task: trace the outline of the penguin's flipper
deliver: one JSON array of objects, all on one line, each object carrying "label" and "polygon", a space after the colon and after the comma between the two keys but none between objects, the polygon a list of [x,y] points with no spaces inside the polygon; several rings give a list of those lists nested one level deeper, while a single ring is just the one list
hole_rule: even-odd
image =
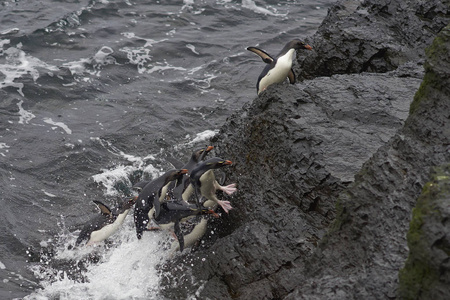
[{"label": "penguin's flipper", "polygon": [[270,55],[263,50],[260,49],[255,47],[247,47],[246,49],[256,54],[261,57],[264,62],[268,64],[272,63],[274,60]]},{"label": "penguin's flipper", "polygon": [[132,189],[134,189],[140,192],[150,181],[141,181],[132,186]]},{"label": "penguin's flipper", "polygon": [[288,74],[288,77],[290,84],[294,84],[296,82],[296,78],[295,74],[292,69],[291,69]]},{"label": "penguin's flipper", "polygon": [[107,216],[111,216],[112,214],[110,208],[101,202],[96,200],[93,200],[93,202],[97,205],[100,210],[101,214]]},{"label": "penguin's flipper", "polygon": [[195,200],[197,208],[200,209],[201,207],[198,195],[197,188],[194,188]]},{"label": "penguin's flipper", "polygon": [[159,199],[155,198],[153,202],[154,212],[155,210],[154,214],[154,218],[157,219],[160,213],[160,207],[161,205]]},{"label": "penguin's flipper", "polygon": [[174,231],[179,243],[180,252],[182,252],[184,249],[184,236],[181,230],[179,220],[177,220],[174,225]]},{"label": "penguin's flipper", "polygon": [[172,211],[181,211],[181,210],[185,211],[189,211],[191,210],[189,206],[185,205],[184,206],[184,201],[172,201],[174,202],[169,202],[163,203],[163,204],[167,210]]},{"label": "penguin's flipper", "polygon": [[181,169],[184,165],[184,163],[175,158],[171,156],[167,156],[169,157],[166,157],[166,160],[170,163],[171,163],[174,168],[177,169]]}]

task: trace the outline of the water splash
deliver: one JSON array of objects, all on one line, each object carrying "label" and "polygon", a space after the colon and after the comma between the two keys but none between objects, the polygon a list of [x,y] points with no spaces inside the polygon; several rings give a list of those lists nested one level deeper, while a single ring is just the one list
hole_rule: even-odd
[{"label": "water splash", "polygon": [[76,234],[61,234],[53,253],[41,256],[41,262],[30,267],[35,276],[40,279],[40,288],[30,295],[24,298],[25,300],[44,299],[90,299],[94,300],[107,299],[162,299],[159,294],[161,275],[158,267],[166,261],[168,252],[166,250],[170,236],[163,232],[147,232],[141,240],[137,240],[132,223],[132,218],[128,217],[123,227],[114,235],[110,239],[110,243],[106,244],[102,243],[92,247],[72,248],[67,245],[73,245],[76,239]]}]

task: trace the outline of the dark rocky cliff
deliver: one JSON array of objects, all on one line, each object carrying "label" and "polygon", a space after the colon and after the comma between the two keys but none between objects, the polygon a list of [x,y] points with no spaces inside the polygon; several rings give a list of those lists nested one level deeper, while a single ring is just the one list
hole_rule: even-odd
[{"label": "dark rocky cliff", "polygon": [[[210,230],[198,250],[178,258],[181,262],[167,279],[167,295],[193,294],[203,299],[384,299],[397,297],[398,275],[408,255],[406,236],[413,209],[424,185],[429,179],[430,167],[450,161],[450,112],[449,51],[448,29],[442,30],[449,20],[448,5],[443,1],[377,1],[342,1],[334,7],[311,42],[316,51],[298,65],[297,72],[304,69],[303,77],[349,73],[306,80],[302,84],[272,86],[239,113],[231,116],[213,141],[217,155],[232,160],[234,164],[228,171],[227,183],[236,182],[240,192],[231,198],[235,210],[219,220],[210,223]],[[429,45],[439,31],[441,38],[427,52],[426,73],[422,86],[424,47]],[[382,54],[369,45],[382,45]],[[353,53],[353,45],[359,45],[359,52]],[[186,273],[194,275],[194,282]]]}]

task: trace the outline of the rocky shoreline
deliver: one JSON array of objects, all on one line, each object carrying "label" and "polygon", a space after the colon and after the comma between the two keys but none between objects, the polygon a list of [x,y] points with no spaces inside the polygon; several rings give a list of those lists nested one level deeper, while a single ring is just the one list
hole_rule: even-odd
[{"label": "rocky shoreline", "polygon": [[[238,183],[239,193],[231,198],[235,211],[210,224],[210,230],[199,249],[179,258],[175,265],[165,266],[173,272],[164,281],[165,295],[195,295],[202,299],[371,299],[402,298],[427,299],[420,290],[430,288],[423,284],[415,289],[418,293],[411,296],[401,292],[398,276],[408,256],[407,236],[413,208],[430,175],[430,168],[450,161],[450,96],[449,26],[449,6],[443,1],[339,1],[330,11],[317,33],[308,41],[316,50],[307,57],[299,57],[295,70],[304,81],[294,86],[286,85],[272,86],[239,112],[230,117],[213,140],[217,155],[234,161],[228,172],[229,181]],[[442,299],[449,290],[448,244],[444,244],[440,269],[440,289],[433,299]],[[449,237],[448,209],[442,235]],[[192,281],[185,273],[192,274],[196,281]]]}]

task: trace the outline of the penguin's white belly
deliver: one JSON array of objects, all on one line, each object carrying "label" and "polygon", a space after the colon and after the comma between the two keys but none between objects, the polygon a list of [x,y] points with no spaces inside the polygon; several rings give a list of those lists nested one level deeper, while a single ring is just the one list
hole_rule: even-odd
[{"label": "penguin's white belly", "polygon": [[209,171],[205,172],[200,179],[201,183],[201,188],[200,186],[201,193],[204,197],[210,200],[213,200],[213,198],[217,198],[215,196],[216,189],[214,184],[215,180],[215,176],[213,171],[211,170],[207,170]]},{"label": "penguin's white belly", "polygon": [[98,242],[100,242],[104,240],[116,232],[120,227],[123,223],[129,211],[130,210],[126,210],[126,211],[118,216],[114,222],[103,227],[99,230],[91,232],[90,238],[88,242],[88,245]]},{"label": "penguin's white belly", "polygon": [[[188,234],[184,236],[184,247],[186,248],[190,247],[203,237],[206,232],[207,228],[207,220],[203,218],[202,218],[200,222],[196,225],[195,225],[193,230]],[[171,245],[171,249],[174,251],[178,251],[179,249],[179,242],[175,242]]]},{"label": "penguin's white belly", "polygon": [[274,67],[260,80],[259,87],[259,92],[263,91],[270,85],[276,83],[280,83],[286,80],[290,71],[292,67],[292,60],[294,51],[295,50],[291,49],[284,55],[278,58],[276,63]]}]

